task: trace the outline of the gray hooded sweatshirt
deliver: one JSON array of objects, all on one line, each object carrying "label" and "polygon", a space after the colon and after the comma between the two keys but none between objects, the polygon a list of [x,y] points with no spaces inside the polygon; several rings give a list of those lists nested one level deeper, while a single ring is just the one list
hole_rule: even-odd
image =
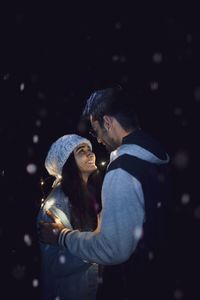
[{"label": "gray hooded sweatshirt", "polygon": [[[141,182],[134,176],[122,168],[119,167],[106,173],[102,188],[102,210],[100,214],[98,228],[93,232],[82,232],[75,230],[69,232],[68,229],[63,229],[59,236],[58,243],[62,246],[67,247],[72,254],[79,257],[88,262],[95,262],[104,265],[114,265],[127,261],[134,252],[142,236],[145,219],[145,204],[144,193]],[[159,144],[148,136],[138,130],[124,138],[121,146],[111,153],[109,166],[122,155],[126,154],[157,165],[165,164],[169,162],[169,157],[161,148]]]}]

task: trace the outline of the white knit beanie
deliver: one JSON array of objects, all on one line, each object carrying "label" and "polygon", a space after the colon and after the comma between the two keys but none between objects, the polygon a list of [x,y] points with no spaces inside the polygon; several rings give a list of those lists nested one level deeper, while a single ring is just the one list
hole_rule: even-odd
[{"label": "white knit beanie", "polygon": [[92,146],[90,141],[87,139],[78,135],[74,134],[68,134],[70,135],[65,135],[61,137],[52,144],[45,160],[45,166],[49,174],[55,176],[56,180],[54,181],[53,186],[54,187],[59,183],[62,177],[62,169],[65,163],[75,148],[80,144],[84,143],[88,144],[91,150],[92,150]]}]

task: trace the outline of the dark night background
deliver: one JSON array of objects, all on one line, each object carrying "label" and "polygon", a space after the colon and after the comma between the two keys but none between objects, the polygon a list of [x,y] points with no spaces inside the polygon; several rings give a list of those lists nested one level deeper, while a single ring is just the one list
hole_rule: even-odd
[{"label": "dark night background", "polygon": [[[39,273],[39,258],[35,224],[35,220],[42,194],[40,187],[40,179],[48,177],[43,163],[51,143],[61,136],[68,133],[87,133],[79,130],[78,121],[86,99],[93,90],[109,86],[118,83],[127,88],[130,94],[136,93],[139,100],[137,104],[142,127],[160,140],[170,155],[171,161],[172,178],[174,186],[174,198],[171,204],[173,213],[173,223],[171,253],[169,257],[172,269],[169,284],[171,291],[171,299],[200,299],[199,229],[200,225],[199,172],[198,130],[200,103],[200,20],[197,7],[192,7],[192,3],[157,6],[151,3],[131,6],[131,2],[121,1],[116,2],[86,1],[46,4],[38,4],[27,1],[27,5],[21,5],[17,4],[2,6],[0,10],[0,94],[1,174],[0,180],[2,185],[0,229],[1,253],[0,257],[1,269],[1,299],[39,299],[40,288]],[[93,140],[94,147],[99,161],[108,157],[104,149]]]}]

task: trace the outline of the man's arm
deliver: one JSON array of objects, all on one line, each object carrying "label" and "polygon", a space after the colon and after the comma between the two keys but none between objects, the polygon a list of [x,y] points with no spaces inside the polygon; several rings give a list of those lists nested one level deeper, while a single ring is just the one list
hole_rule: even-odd
[{"label": "man's arm", "polygon": [[69,229],[62,229],[62,230],[59,236],[59,244],[68,248],[71,253],[85,260],[105,265],[116,264],[126,261],[133,252],[137,245],[139,238],[141,237],[144,218],[144,203],[142,187],[139,181],[129,174],[121,169],[117,169],[109,172],[105,177],[104,183],[102,189],[102,210],[98,229],[93,232],[81,232],[77,230],[69,231]]}]

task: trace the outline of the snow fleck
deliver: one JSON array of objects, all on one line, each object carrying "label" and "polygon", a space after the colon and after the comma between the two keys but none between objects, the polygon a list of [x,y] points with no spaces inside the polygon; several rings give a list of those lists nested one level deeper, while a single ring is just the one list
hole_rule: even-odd
[{"label": "snow fleck", "polygon": [[140,239],[141,238],[143,234],[143,230],[142,227],[137,227],[135,228],[133,233],[135,238],[138,239]]},{"label": "snow fleck", "polygon": [[36,120],[35,124],[36,124],[37,127],[40,127],[41,125],[41,120]]},{"label": "snow fleck", "polygon": [[38,287],[39,286],[39,282],[38,279],[33,279],[32,284],[33,287]]},{"label": "snow fleck", "polygon": [[34,135],[33,138],[33,143],[38,143],[39,139],[39,136],[38,135]]},{"label": "snow fleck", "polygon": [[20,85],[20,91],[23,91],[25,87],[25,85],[26,84],[22,83]]},{"label": "snow fleck", "polygon": [[174,292],[174,299],[179,300],[179,299],[183,299],[183,293],[180,289],[176,289]]},{"label": "snow fleck", "polygon": [[187,204],[190,202],[190,195],[188,194],[183,194],[181,198],[181,200],[182,204],[186,205]]},{"label": "snow fleck", "polygon": [[3,75],[3,80],[8,80],[10,77],[10,75],[11,74],[7,73]]},{"label": "snow fleck", "polygon": [[197,86],[194,90],[194,98],[196,102],[200,102],[200,86]]},{"label": "snow fleck", "polygon": [[64,255],[60,255],[59,258],[59,262],[62,264],[66,263],[66,257]]},{"label": "snow fleck", "polygon": [[174,110],[174,115],[179,116],[181,116],[183,112],[182,110],[183,109],[179,107],[175,107]]},{"label": "snow fleck", "polygon": [[150,83],[150,89],[153,91],[157,90],[159,85],[158,86],[158,82],[157,81],[153,81],[151,82]]},{"label": "snow fleck", "polygon": [[153,57],[153,62],[159,64],[157,63],[161,63],[163,59],[162,53],[158,52],[156,52],[155,54],[154,52],[152,59]]},{"label": "snow fleck", "polygon": [[157,202],[157,208],[159,208],[163,205],[162,204],[161,202]]},{"label": "snow fleck", "polygon": [[122,26],[120,22],[116,22],[118,23],[115,23],[115,28],[117,29],[121,29]]},{"label": "snow fleck", "polygon": [[32,244],[32,240],[30,236],[31,235],[25,234],[24,237],[24,242],[25,242],[27,246],[31,246]]},{"label": "snow fleck", "polygon": [[186,40],[189,44],[192,40],[192,35],[191,34],[187,34],[186,36]]},{"label": "snow fleck", "polygon": [[189,156],[187,151],[182,149],[183,150],[178,150],[173,159],[173,162],[177,169],[183,169],[187,167],[189,162]]},{"label": "snow fleck", "polygon": [[151,251],[149,251],[148,256],[149,260],[153,260],[154,257],[154,253]]},{"label": "snow fleck", "polygon": [[123,55],[113,55],[112,58],[113,62],[117,62],[124,63],[126,62],[126,57]]},{"label": "snow fleck", "polygon": [[200,220],[200,206],[197,206],[194,211],[194,217],[199,220]]},{"label": "snow fleck", "polygon": [[34,164],[31,163],[27,165],[26,169],[29,174],[35,174],[37,170],[37,166]]},{"label": "snow fleck", "polygon": [[114,62],[119,61],[119,56],[117,55],[113,55],[112,59]]}]

